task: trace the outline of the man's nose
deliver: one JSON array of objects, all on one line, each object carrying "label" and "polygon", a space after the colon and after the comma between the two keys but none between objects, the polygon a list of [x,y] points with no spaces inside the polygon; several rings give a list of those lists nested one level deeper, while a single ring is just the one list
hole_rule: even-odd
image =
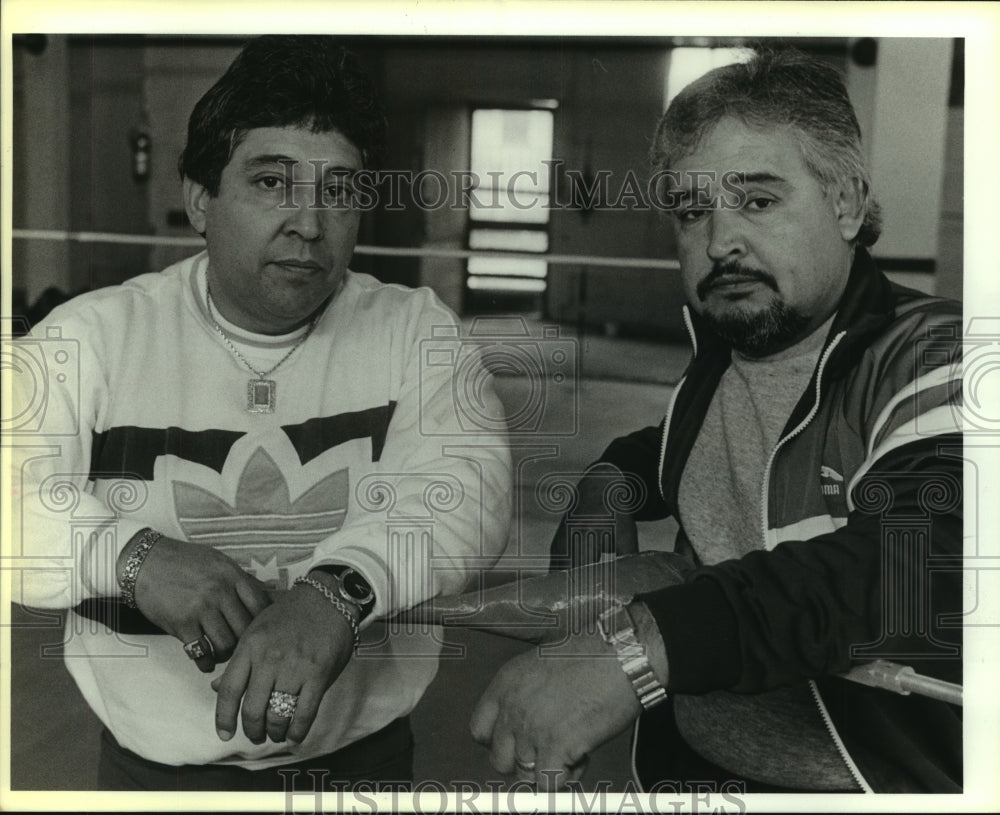
[{"label": "man's nose", "polygon": [[707,255],[714,261],[723,260],[727,258],[743,256],[746,252],[746,241],[742,226],[743,221],[738,210],[732,210],[716,207],[709,214]]},{"label": "man's nose", "polygon": [[313,241],[322,238],[324,234],[324,216],[326,209],[323,205],[317,206],[308,190],[303,191],[299,190],[294,203],[287,207],[287,212],[284,223],[284,231],[288,234],[296,234],[304,240]]}]

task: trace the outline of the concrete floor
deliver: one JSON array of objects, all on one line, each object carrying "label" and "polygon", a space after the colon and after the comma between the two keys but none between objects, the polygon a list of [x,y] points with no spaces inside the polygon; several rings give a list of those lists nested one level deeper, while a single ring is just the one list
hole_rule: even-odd
[{"label": "concrete floor", "polygon": [[[561,329],[567,350],[578,355],[582,375],[550,386],[544,395],[543,409],[550,412],[550,423],[543,427],[566,435],[527,433],[514,438],[519,510],[506,558],[492,577],[497,583],[511,578],[511,566],[542,568],[558,518],[540,508],[533,488],[540,477],[550,472],[575,473],[600,454],[604,446],[616,436],[659,421],[689,354],[680,346],[597,337],[574,338]],[[62,628],[58,615],[37,616],[15,607],[11,627],[11,788],[15,790],[85,790],[94,788],[99,726],[66,672],[58,652]],[[439,673],[413,715],[416,740],[415,771],[417,780],[433,780],[446,784],[461,781],[483,784],[502,780],[489,765],[486,750],[473,742],[468,729],[471,710],[499,667],[528,646],[484,633],[450,630],[446,640],[465,647],[463,657],[442,660]],[[604,782],[619,790],[630,777],[629,736],[626,732],[594,752],[582,781],[586,789]],[[498,377],[498,389],[507,407],[515,411],[535,384],[515,376]],[[669,547],[669,527],[655,526],[644,530],[644,545],[660,548]],[[533,324],[530,333],[540,337],[540,325]]]}]

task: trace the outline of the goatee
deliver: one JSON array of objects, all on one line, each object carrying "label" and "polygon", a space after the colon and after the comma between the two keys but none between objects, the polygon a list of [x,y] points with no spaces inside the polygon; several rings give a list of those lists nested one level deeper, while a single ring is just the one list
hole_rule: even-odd
[{"label": "goatee", "polygon": [[791,346],[805,335],[810,323],[809,318],[779,300],[774,300],[763,310],[744,310],[737,307],[720,316],[706,312],[701,315],[712,330],[744,356],[757,358],[769,356]]}]

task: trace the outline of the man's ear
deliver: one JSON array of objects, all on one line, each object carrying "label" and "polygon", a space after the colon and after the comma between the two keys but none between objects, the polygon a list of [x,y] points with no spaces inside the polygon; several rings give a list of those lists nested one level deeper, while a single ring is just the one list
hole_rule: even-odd
[{"label": "man's ear", "polygon": [[854,241],[864,221],[864,205],[866,193],[863,181],[857,177],[836,185],[835,192],[836,197],[834,203],[840,231],[845,241],[850,242]]},{"label": "man's ear", "polygon": [[206,232],[207,208],[211,196],[207,189],[199,183],[190,178],[185,176],[183,183],[183,193],[186,211],[191,224],[198,233],[204,236]]}]

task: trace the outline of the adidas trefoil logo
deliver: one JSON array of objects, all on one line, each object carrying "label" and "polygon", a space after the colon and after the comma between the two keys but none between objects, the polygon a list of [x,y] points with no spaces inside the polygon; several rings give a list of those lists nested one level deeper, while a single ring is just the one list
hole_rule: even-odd
[{"label": "adidas trefoil logo", "polygon": [[349,497],[349,474],[346,468],[327,475],[293,502],[285,475],[275,461],[262,447],[251,456],[239,478],[234,504],[230,504],[220,496],[196,484],[178,480],[173,483],[175,508],[179,523],[189,541],[210,544],[235,560],[242,568],[273,588],[287,588],[289,568],[312,557],[317,543],[338,531],[345,521]]}]

